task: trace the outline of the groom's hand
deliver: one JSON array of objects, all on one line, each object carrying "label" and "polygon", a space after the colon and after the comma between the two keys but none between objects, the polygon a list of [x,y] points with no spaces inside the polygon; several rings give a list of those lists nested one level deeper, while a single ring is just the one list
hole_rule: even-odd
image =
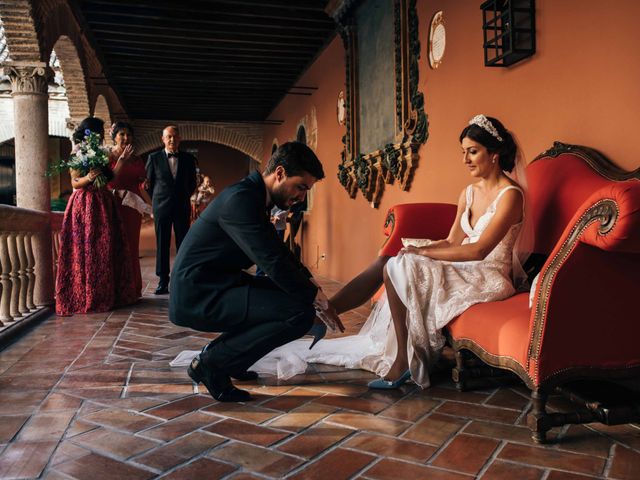
[{"label": "groom's hand", "polygon": [[334,331],[338,329],[344,334],[345,328],[333,305],[329,302],[327,302],[328,306],[326,310],[323,311],[321,318],[327,325],[330,328]]},{"label": "groom's hand", "polygon": [[318,288],[316,296],[314,301],[314,305],[318,306],[319,309],[323,311],[327,309],[329,304],[328,298],[324,293],[321,288]]}]

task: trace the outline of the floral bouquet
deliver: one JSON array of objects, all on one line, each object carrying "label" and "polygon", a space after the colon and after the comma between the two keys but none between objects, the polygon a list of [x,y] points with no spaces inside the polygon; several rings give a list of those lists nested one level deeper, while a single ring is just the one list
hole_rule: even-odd
[{"label": "floral bouquet", "polygon": [[73,148],[72,154],[68,160],[61,160],[51,165],[47,174],[49,176],[60,172],[67,169],[73,169],[78,171],[83,176],[88,174],[90,170],[96,168],[102,171],[95,179],[93,183],[96,188],[104,186],[109,180],[107,176],[109,161],[109,151],[107,147],[102,146],[102,137],[96,133],[87,129],[83,140]]}]

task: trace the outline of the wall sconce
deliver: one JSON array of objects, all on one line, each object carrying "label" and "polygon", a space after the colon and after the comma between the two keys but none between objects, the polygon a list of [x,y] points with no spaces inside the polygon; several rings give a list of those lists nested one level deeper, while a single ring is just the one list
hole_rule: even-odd
[{"label": "wall sconce", "polygon": [[480,6],[483,13],[484,57],[485,66],[500,67],[507,67],[534,54],[536,49],[535,38],[535,0],[488,0]]}]

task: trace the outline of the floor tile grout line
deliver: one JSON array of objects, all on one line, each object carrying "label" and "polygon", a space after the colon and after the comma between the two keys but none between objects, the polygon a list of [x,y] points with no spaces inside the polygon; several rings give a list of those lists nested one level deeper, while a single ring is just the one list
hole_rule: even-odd
[{"label": "floor tile grout line", "polygon": [[129,369],[127,376],[125,380],[125,384],[120,396],[121,400],[122,399],[126,398],[127,390],[128,392],[128,387],[133,371],[136,362],[132,362]]},{"label": "floor tile grout line", "polygon": [[[633,451],[640,453],[640,447],[634,447],[630,444],[625,442],[618,439],[614,436],[608,433],[595,429],[589,424],[581,424],[587,428],[603,437],[607,438],[614,443],[622,446]],[[622,424],[625,425],[629,425],[634,426],[633,424]]]},{"label": "floor tile grout line", "polygon": [[[460,475],[467,476],[471,478],[477,478],[475,475],[465,472],[444,467],[432,465],[425,462],[425,463],[416,462],[405,459],[394,457],[384,456],[380,456],[380,461],[387,459],[420,467],[426,467],[440,471],[448,473],[454,473]],[[355,451],[362,452],[359,450],[353,450]]]},{"label": "floor tile grout line", "polygon": [[425,463],[427,465],[431,466],[434,460],[458,437],[459,434],[463,432],[466,427],[471,424],[471,420],[465,424],[461,425],[456,431],[452,432],[449,436],[433,453]]},{"label": "floor tile grout line", "polygon": [[603,470],[603,476],[608,477],[610,473],[613,466],[613,461],[617,453],[618,446],[617,448],[617,442],[613,442],[609,449],[609,453],[607,458],[606,458]]},{"label": "floor tile grout line", "polygon": [[[375,455],[375,457],[373,461],[369,463],[353,474],[348,478],[350,479],[355,479],[361,476],[381,462],[385,459],[385,457],[377,455]],[[366,453],[371,453],[369,452],[363,452]]]},{"label": "floor tile grout line", "polygon": [[[604,478],[604,476],[596,474],[581,472],[575,470],[571,470],[567,468],[556,467],[552,467],[545,465],[529,463],[524,462],[511,459],[503,458],[497,458],[502,462],[507,463],[518,466],[525,467],[534,468],[547,471],[547,470],[556,471],[577,475],[581,475],[585,476],[589,478]],[[506,440],[506,444],[503,449],[512,442]],[[605,460],[599,457],[597,457],[600,459]]]},{"label": "floor tile grout line", "polygon": [[[210,454],[218,450],[222,450],[228,446],[236,444],[245,445],[256,448],[261,449],[287,457],[302,461],[301,466],[307,464],[308,460],[303,457],[298,456],[284,452],[276,451],[271,450],[274,444],[267,446],[258,445],[245,441],[227,438],[227,441],[215,446],[208,450],[206,454],[208,458]],[[235,474],[249,472],[253,475],[257,475],[261,478],[265,478],[272,479],[273,477],[246,468],[239,464],[234,463],[230,460],[213,456],[214,460],[230,465],[237,466],[239,471],[232,472],[221,478],[229,478],[230,476]]]},{"label": "floor tile grout line", "polygon": [[[430,416],[434,411],[444,403],[444,401],[440,400],[436,400],[438,404],[433,406],[430,410],[424,413],[415,419],[413,420],[408,420],[410,421],[415,425],[419,423]],[[384,415],[379,415],[383,418],[387,418],[396,420],[400,420],[402,419],[397,419],[393,417],[389,417]],[[388,408],[390,408],[394,406],[399,402],[395,402],[397,403],[392,405]],[[383,412],[380,413],[384,413],[384,410]]]},{"label": "floor tile grout line", "polygon": [[[316,455],[310,458],[305,461],[299,466],[287,473],[283,478],[289,478],[303,471],[310,466],[315,464],[328,455],[339,448],[358,432],[360,431],[355,429],[342,439],[335,443],[330,446]],[[376,457],[376,455],[370,454],[369,455]]]},{"label": "floor tile grout line", "polygon": [[531,410],[532,406],[532,401],[529,401],[522,409],[520,415],[518,416],[514,422],[514,425],[518,425],[525,418],[526,418]]},{"label": "floor tile grout line", "polygon": [[[84,435],[94,431],[95,429],[82,433],[67,440],[74,445],[84,449],[96,455],[107,458],[128,465],[134,466],[137,468],[141,466],[146,470],[151,471],[153,473],[157,473],[157,469],[141,464],[133,462],[133,459],[138,456],[148,453],[163,445],[159,444],[150,447],[146,450],[137,453],[128,457],[120,457],[111,452],[99,449],[92,445],[87,445],[79,442],[78,439]],[[107,431],[115,431],[112,429],[100,426]],[[116,431],[116,433],[121,433],[120,431]]]},{"label": "floor tile grout line", "polygon": [[[505,441],[510,444],[516,444],[514,445],[524,446],[540,450],[550,450],[561,454],[578,455],[590,458],[593,458],[605,460],[609,457],[594,456],[593,454],[571,450],[563,449],[561,444],[545,444],[542,446],[531,442],[531,440],[526,441],[517,439],[502,438],[498,438],[471,432],[461,431],[466,435],[478,438],[492,438]],[[520,463],[513,460],[509,460],[514,463]],[[519,428],[525,429],[525,427],[516,427]],[[524,465],[532,465],[530,464],[523,464]]]},{"label": "floor tile grout line", "polygon": [[504,448],[507,443],[507,440],[501,439],[498,444],[492,453],[487,459],[476,475],[476,479],[480,479],[486,472],[494,463],[494,462],[498,457],[500,453]]}]

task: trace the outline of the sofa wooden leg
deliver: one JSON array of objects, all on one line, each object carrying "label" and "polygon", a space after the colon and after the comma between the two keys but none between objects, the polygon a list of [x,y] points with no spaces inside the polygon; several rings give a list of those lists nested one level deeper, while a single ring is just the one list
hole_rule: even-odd
[{"label": "sofa wooden leg", "polygon": [[535,443],[546,443],[546,433],[551,427],[546,409],[546,405],[548,396],[546,393],[539,390],[532,390],[531,397],[533,405],[532,411],[527,415],[527,424],[531,430],[532,438]]},{"label": "sofa wooden leg", "polygon": [[465,362],[469,355],[466,350],[456,350],[455,355],[456,367],[452,369],[452,378],[458,391],[464,391],[467,389],[466,380],[468,375],[465,366]]}]

